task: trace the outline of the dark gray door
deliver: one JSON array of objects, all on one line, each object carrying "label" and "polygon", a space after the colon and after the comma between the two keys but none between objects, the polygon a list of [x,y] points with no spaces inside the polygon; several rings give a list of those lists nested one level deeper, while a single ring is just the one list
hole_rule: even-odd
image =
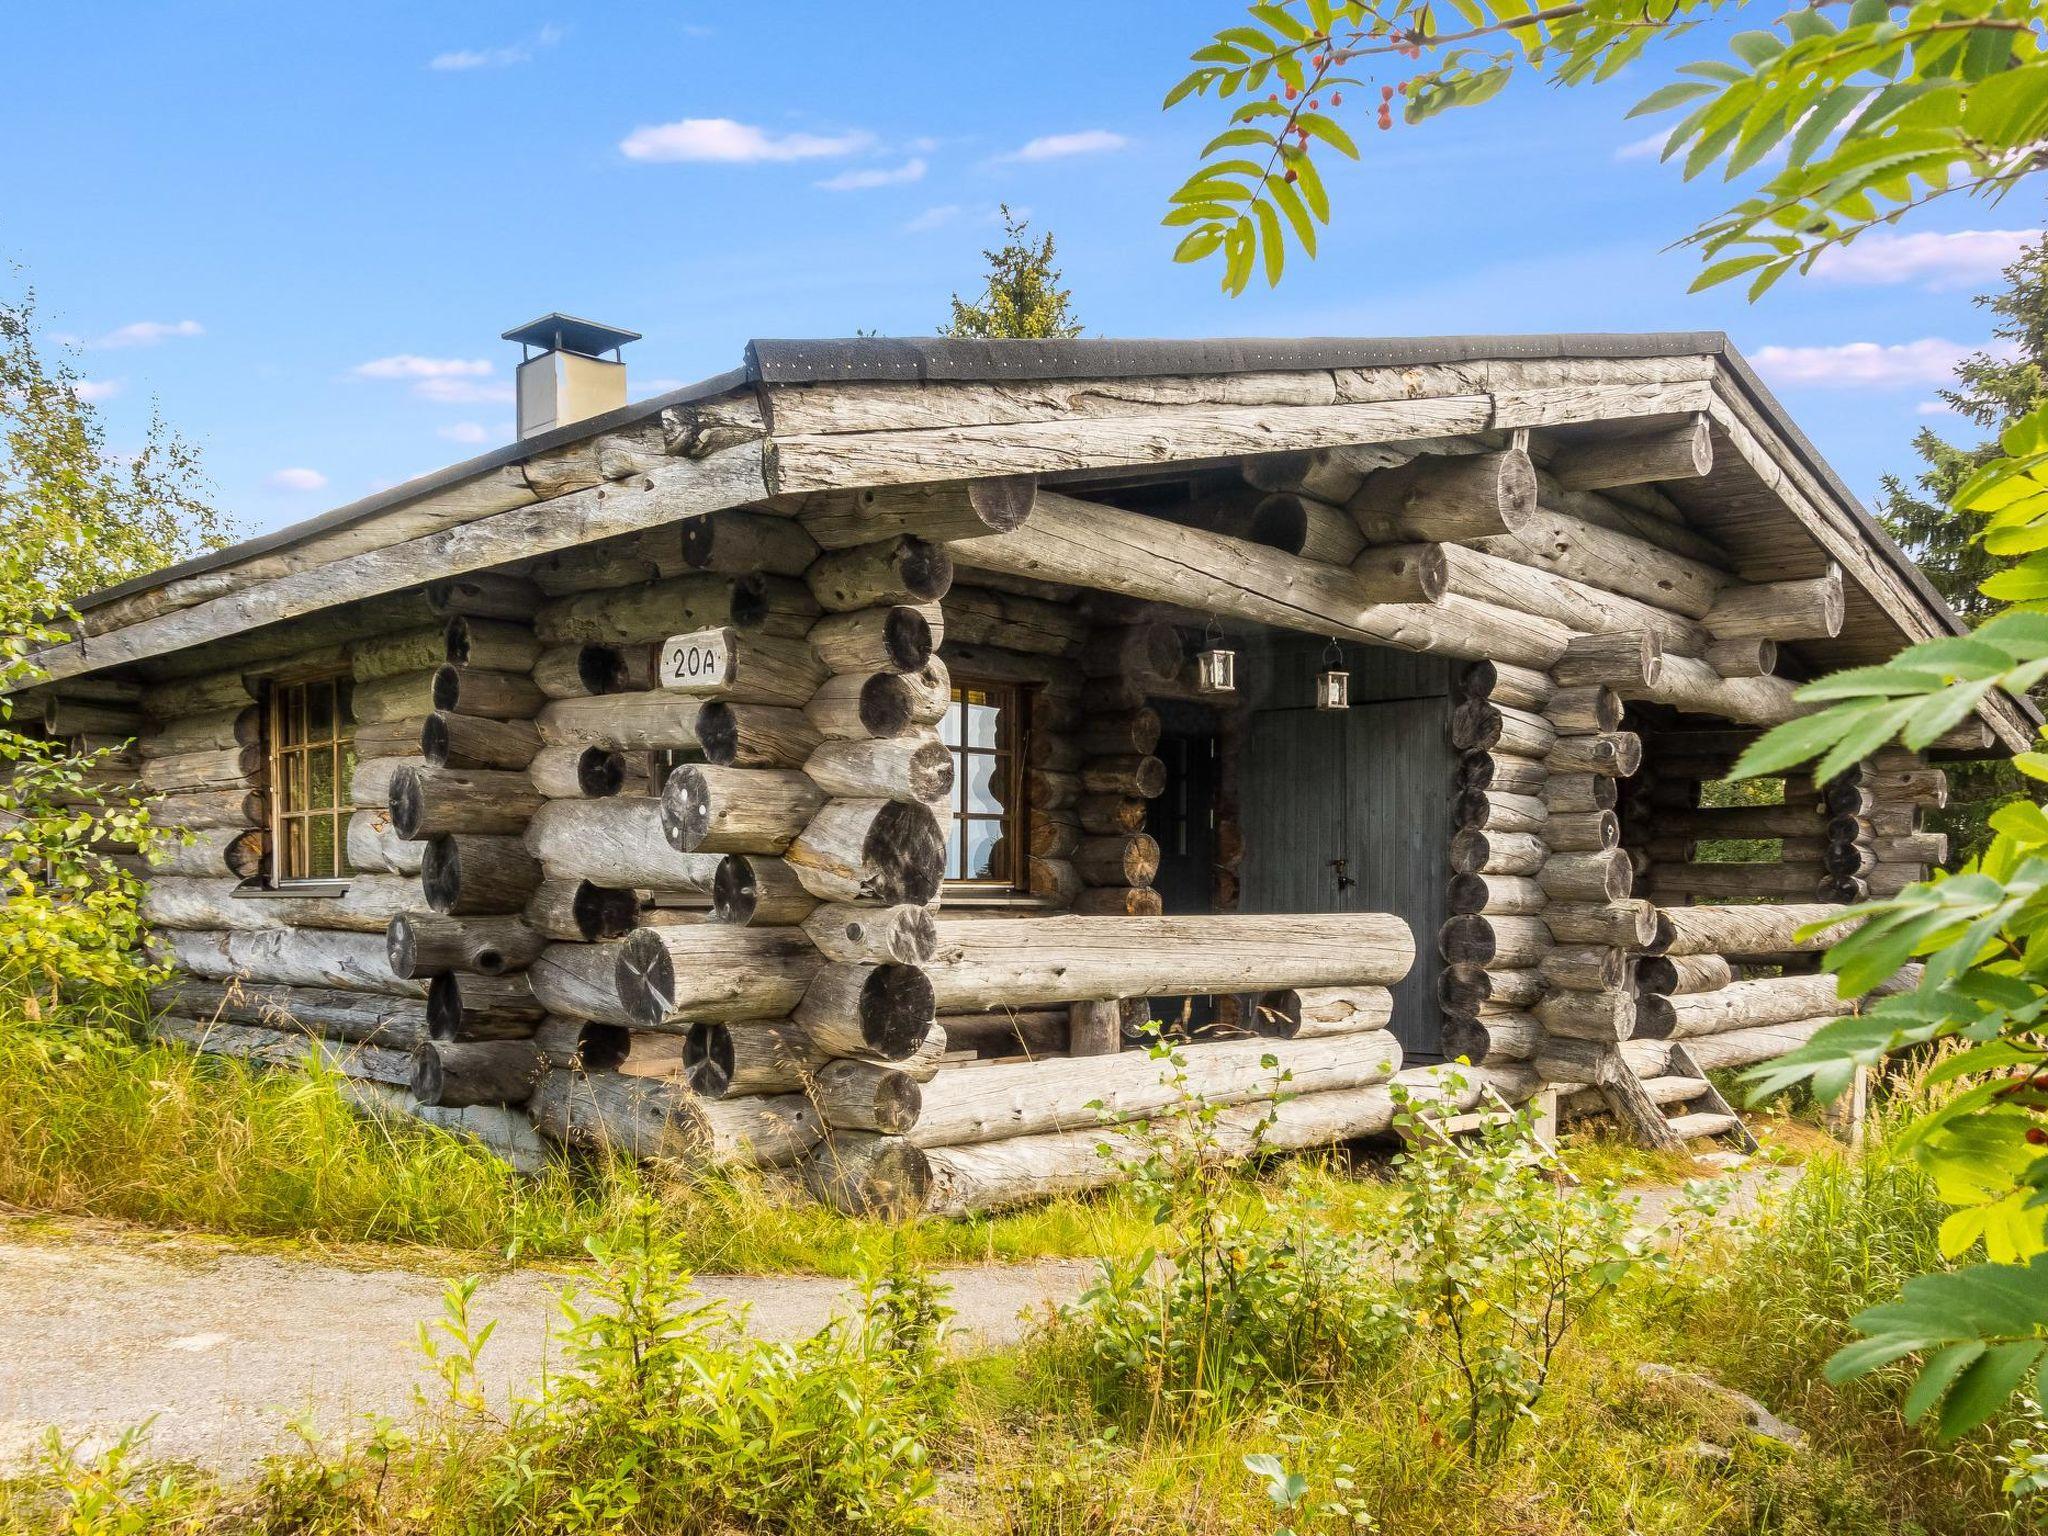
[{"label": "dark gray door", "polygon": [[1240,907],[1247,912],[1389,911],[1406,920],[1416,940],[1417,962],[1395,991],[1394,1029],[1410,1061],[1440,1058],[1436,934],[1447,913],[1448,856],[1456,759],[1448,744],[1450,673],[1440,660],[1346,650],[1353,676],[1353,706],[1344,712],[1319,712],[1307,701],[1321,646],[1282,641],[1271,654],[1260,703],[1251,712],[1241,776],[1245,850]]}]

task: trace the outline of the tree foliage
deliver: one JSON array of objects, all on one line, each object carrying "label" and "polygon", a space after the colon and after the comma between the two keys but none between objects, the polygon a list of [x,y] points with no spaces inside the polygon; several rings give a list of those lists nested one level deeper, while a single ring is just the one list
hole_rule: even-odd
[{"label": "tree foliage", "polygon": [[34,652],[65,639],[73,598],[227,541],[229,525],[207,501],[195,451],[154,415],[138,449],[123,455],[109,449],[105,425],[81,392],[77,366],[38,340],[33,294],[0,305],[0,986],[22,1006],[77,982],[116,985],[133,977],[139,930],[134,876],[119,862],[123,853],[145,854],[162,839],[139,795],[124,785],[120,743],[85,748],[43,739],[17,712],[6,692],[35,683]]},{"label": "tree foliage", "polygon": [[[2048,129],[2048,63],[2041,58],[2039,0],[1934,0],[1930,3],[1813,0],[1730,38],[1729,56],[1685,62],[1630,115],[1680,113],[1663,148],[1690,179],[1717,165],[1726,181],[1746,178],[1752,190],[1686,237],[1708,260],[1695,288],[1744,277],[1754,297],[1788,272],[1929,201],[1959,193],[1996,199],[2040,168]],[[1332,154],[1357,159],[1361,150],[1344,120],[1346,98],[1389,130],[1397,113],[1409,125],[1494,98],[1519,71],[1568,85],[1602,81],[1709,20],[1750,10],[1743,0],[1589,0],[1538,7],[1533,0],[1262,0],[1191,55],[1195,66],[1164,98],[1167,109],[1197,97],[1234,105],[1164,218],[1183,230],[1177,261],[1219,260],[1224,290],[1242,293],[1257,267],[1277,283],[1291,242],[1312,257],[1332,207],[1321,164]]]},{"label": "tree foliage", "polygon": [[1083,329],[1071,310],[1070,291],[1061,287],[1062,273],[1054,264],[1055,240],[1050,232],[1035,240],[1029,236],[1027,222],[1001,206],[1006,240],[1000,248],[983,252],[989,265],[986,286],[976,301],[964,301],[956,292],[951,299],[951,320],[940,334],[957,338],[1070,339]]}]

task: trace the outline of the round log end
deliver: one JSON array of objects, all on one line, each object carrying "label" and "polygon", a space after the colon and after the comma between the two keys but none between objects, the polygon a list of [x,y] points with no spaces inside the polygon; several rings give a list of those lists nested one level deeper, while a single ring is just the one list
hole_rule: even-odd
[{"label": "round log end", "polygon": [[916,728],[916,693],[902,675],[891,673],[875,673],[862,683],[857,709],[861,723],[871,737],[888,738],[906,734]]},{"label": "round log end", "polygon": [[[1452,876],[1448,884],[1447,895],[1449,910],[1454,914],[1469,914],[1483,912],[1489,899],[1488,885],[1484,877],[1475,873],[1457,873]],[[1483,834],[1459,834],[1459,836],[1474,835],[1483,836]]]},{"label": "round log end", "polygon": [[1037,486],[1036,476],[1030,475],[1012,475],[973,480],[969,485],[968,501],[978,520],[992,532],[1010,532],[1022,526],[1033,511]]},{"label": "round log end", "polygon": [[467,665],[472,649],[472,635],[467,616],[457,615],[449,619],[444,629],[444,658],[447,663],[458,665]]},{"label": "round log end", "polygon": [[918,608],[907,605],[896,605],[889,610],[883,622],[883,644],[890,663],[894,669],[905,673],[919,671],[930,661],[934,650],[932,630],[928,617]]},{"label": "round log end", "polygon": [[1654,956],[1665,954],[1677,938],[1676,926],[1668,915],[1657,909],[1652,916],[1649,937],[1640,945],[1642,954]]},{"label": "round log end", "polygon": [[1484,699],[1468,699],[1456,706],[1451,715],[1449,727],[1451,746],[1462,752],[1487,752],[1501,739],[1503,718],[1498,709]]},{"label": "round log end", "polygon": [[428,840],[422,856],[421,881],[424,896],[429,907],[436,912],[445,913],[452,911],[459,899],[462,881],[460,841],[452,835],[440,835]]},{"label": "round log end", "polygon": [[1637,960],[1636,977],[1639,993],[1645,996],[1667,996],[1673,992],[1678,982],[1677,966],[1670,958],[1663,956],[1643,956]]},{"label": "round log end", "polygon": [[711,907],[714,920],[720,923],[744,926],[752,923],[758,910],[761,888],[753,857],[745,854],[729,854],[723,858],[714,873],[711,894]]},{"label": "round log end", "polygon": [[622,691],[628,683],[628,671],[624,656],[616,647],[598,644],[586,644],[577,653],[577,676],[580,683],[590,695],[604,695]]},{"label": "round log end", "polygon": [[420,748],[422,757],[430,767],[440,768],[448,766],[450,747],[450,729],[445,711],[438,710],[424,719],[421,729]]},{"label": "round log end", "polygon": [[[921,1148],[900,1137],[836,1137],[815,1151],[833,1204],[843,1213],[890,1221],[908,1220],[922,1213],[929,1202],[933,1180],[929,1159]],[[857,1153],[850,1148],[854,1142],[865,1143]]]},{"label": "round log end", "polygon": [[698,1022],[692,1025],[686,1038],[684,1050],[684,1071],[691,1090],[706,1099],[721,1099],[730,1091],[735,1059],[730,1029],[723,1023]]},{"label": "round log end", "polygon": [[1308,527],[1308,514],[1299,495],[1282,492],[1266,496],[1254,508],[1247,530],[1248,541],[1298,555],[1305,546]]},{"label": "round log end", "polygon": [[1676,1011],[1669,997],[1659,994],[1644,994],[1636,997],[1633,1039],[1669,1039],[1676,1026]]},{"label": "round log end", "polygon": [[709,834],[713,812],[711,790],[698,765],[685,764],[672,771],[662,789],[660,817],[664,835],[671,847],[682,853],[694,853]]},{"label": "round log end", "polygon": [[676,994],[676,978],[672,959],[655,929],[639,929],[625,938],[616,961],[615,980],[623,1008],[636,1022],[652,1027],[666,1022]]},{"label": "round log end", "polygon": [[432,683],[431,693],[433,708],[438,711],[454,711],[459,705],[461,670],[452,664],[444,664],[436,669]]},{"label": "round log end", "polygon": [[722,700],[712,700],[705,703],[697,715],[695,733],[706,762],[714,766],[732,766],[737,756],[739,740],[738,717],[730,704]]},{"label": "round log end", "polygon": [[897,1070],[874,1074],[873,1127],[882,1134],[900,1135],[908,1132],[917,1122],[922,1110],[921,1090],[917,1082],[906,1073]]},{"label": "round log end", "polygon": [[1469,914],[1450,917],[1440,928],[1438,938],[1440,955],[1446,962],[1486,965],[1496,957],[1498,947],[1492,924],[1483,916]]},{"label": "round log end", "polygon": [[457,1039],[462,1027],[464,1012],[459,978],[453,973],[443,973],[432,978],[428,985],[426,1009],[430,1038]]},{"label": "round log end", "polygon": [[1301,1005],[1299,992],[1295,989],[1279,989],[1261,993],[1256,999],[1247,1020],[1251,1032],[1262,1037],[1291,1040],[1298,1034],[1301,1022]]},{"label": "round log end", "polygon": [[681,529],[681,558],[684,565],[693,570],[704,570],[709,568],[715,556],[715,545],[718,520],[710,516],[698,516],[684,520]]},{"label": "round log end", "polygon": [[587,798],[608,798],[618,795],[627,779],[627,766],[624,754],[614,749],[592,746],[581,750],[576,763],[576,780],[580,793]]},{"label": "round log end", "polygon": [[858,1014],[862,1039],[875,1055],[885,1060],[903,1060],[914,1054],[923,1042],[935,1018],[935,992],[929,976],[919,967],[891,962],[874,966],[862,983]]},{"label": "round log end", "polygon": [[1414,577],[1421,601],[1433,604],[1440,603],[1448,593],[1449,571],[1449,557],[1441,543],[1426,543],[1408,547],[1410,551],[1401,558],[1405,561],[1412,559],[1414,566]]},{"label": "round log end", "polygon": [[412,919],[408,914],[400,913],[391,919],[386,928],[386,944],[387,962],[393,974],[402,979],[417,979],[418,945]]},{"label": "round log end", "polygon": [[759,628],[767,619],[774,605],[765,575],[749,574],[734,580],[729,609],[729,621],[735,627],[748,630]]},{"label": "round log end", "polygon": [[933,738],[919,742],[909,755],[906,778],[909,792],[916,799],[927,803],[944,799],[954,789],[956,769],[953,754],[940,740]]},{"label": "round log end", "polygon": [[1694,419],[1688,444],[1693,476],[1702,477],[1711,472],[1713,461],[1713,448],[1710,428],[1707,418],[1703,415]]},{"label": "round log end", "polygon": [[1516,532],[1538,509],[1538,477],[1531,458],[1524,450],[1512,449],[1501,453],[1497,461],[1497,488],[1500,517],[1508,532]]},{"label": "round log end", "polygon": [[600,942],[624,937],[638,927],[639,899],[633,890],[599,886],[586,880],[579,882],[571,900],[571,915],[578,932],[586,942]]},{"label": "round log end", "polygon": [[432,1106],[440,1102],[444,1089],[444,1076],[440,1055],[432,1041],[419,1045],[412,1054],[410,1062],[411,1072],[409,1086],[412,1096],[422,1104]]},{"label": "round log end", "polygon": [[875,815],[863,843],[864,898],[887,904],[927,905],[938,893],[944,876],[945,838],[932,811],[924,804],[891,802]]},{"label": "round log end", "polygon": [[390,781],[387,804],[394,832],[402,839],[417,840],[419,827],[424,815],[425,788],[422,769],[408,766],[397,770]]},{"label": "round log end", "polygon": [[577,1059],[587,1071],[613,1071],[624,1064],[630,1052],[631,1032],[623,1027],[610,1023],[586,1022],[578,1032]]},{"label": "round log end", "polygon": [[920,603],[936,601],[943,597],[953,584],[954,566],[950,553],[941,545],[911,536],[904,539],[899,568],[906,592]]}]

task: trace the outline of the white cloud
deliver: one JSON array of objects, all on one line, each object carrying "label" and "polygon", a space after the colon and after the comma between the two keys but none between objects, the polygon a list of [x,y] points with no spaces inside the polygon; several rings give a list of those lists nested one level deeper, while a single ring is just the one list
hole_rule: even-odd
[{"label": "white cloud", "polygon": [[436,403],[455,404],[507,403],[513,400],[514,392],[511,383],[493,381],[485,382],[463,377],[434,376],[416,379],[411,392],[418,398]]},{"label": "white cloud", "polygon": [[683,388],[686,381],[672,378],[661,377],[637,381],[634,385],[635,398],[646,398]]},{"label": "white cloud", "polygon": [[1663,130],[1621,146],[1614,151],[1612,158],[1619,162],[1660,159],[1669,136],[1669,130]]},{"label": "white cloud", "polygon": [[893,168],[872,168],[847,171],[815,183],[819,188],[834,191],[862,190],[886,186],[913,183],[922,179],[928,168],[927,163],[922,157],[914,157]]},{"label": "white cloud", "polygon": [[1925,281],[1929,288],[1939,290],[1967,287],[1995,276],[2018,257],[2024,246],[2041,238],[2041,230],[2015,229],[1866,234],[1851,245],[1828,248],[1814,263],[1813,277],[1844,283],[1870,285]]},{"label": "white cloud", "polygon": [[491,440],[492,435],[489,429],[481,423],[473,421],[461,421],[447,424],[437,428],[437,435],[447,440],[467,445],[480,445]]},{"label": "white cloud", "polygon": [[357,377],[384,380],[487,376],[493,372],[493,363],[485,359],[436,358],[412,354],[397,354],[371,360],[356,366],[351,372]]},{"label": "white cloud", "polygon": [[81,343],[90,349],[115,349],[155,345],[167,339],[193,337],[204,334],[204,327],[195,320],[186,319],[174,322],[140,321],[119,327],[101,336]]},{"label": "white cloud", "polygon": [[120,379],[98,380],[79,379],[72,384],[72,392],[77,399],[88,404],[96,404],[112,398],[122,391],[125,381]]},{"label": "white cloud", "polygon": [[1923,416],[1940,416],[1954,414],[1954,409],[1948,402],[1938,399],[1933,399],[1920,402],[1915,406],[1915,414]]},{"label": "white cloud", "polygon": [[871,147],[874,135],[857,130],[835,135],[819,135],[801,132],[775,135],[759,127],[726,118],[690,119],[635,128],[618,146],[627,159],[645,162],[700,162],[742,164],[839,157]]},{"label": "white cloud", "polygon": [[917,233],[929,232],[943,227],[957,220],[963,211],[962,205],[954,204],[932,206],[906,222],[903,227],[906,232]]},{"label": "white cloud", "polygon": [[545,26],[530,40],[495,48],[476,50],[454,50],[437,55],[429,61],[427,68],[438,71],[465,71],[508,67],[530,61],[536,50],[553,46],[561,40],[565,30],[554,26]]},{"label": "white cloud", "polygon": [[1756,368],[1773,382],[1786,385],[1851,388],[1943,383],[1951,378],[1955,364],[1971,349],[1944,339],[1928,338],[1900,344],[1859,342],[1830,346],[1765,346],[1752,355]]},{"label": "white cloud", "polygon": [[1080,155],[1112,151],[1126,147],[1130,141],[1125,136],[1106,130],[1092,129],[1068,133],[1042,136],[1030,140],[1020,148],[997,158],[1010,162],[1038,162]]},{"label": "white cloud", "polygon": [[286,467],[275,471],[267,477],[266,484],[274,489],[298,492],[314,492],[325,488],[329,483],[326,475],[312,468],[300,467]]}]

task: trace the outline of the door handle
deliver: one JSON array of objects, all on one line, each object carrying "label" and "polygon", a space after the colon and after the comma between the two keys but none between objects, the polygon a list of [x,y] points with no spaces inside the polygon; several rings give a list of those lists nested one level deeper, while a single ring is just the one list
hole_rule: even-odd
[{"label": "door handle", "polygon": [[1328,860],[1329,866],[1334,870],[1337,889],[1340,894],[1346,892],[1359,882],[1347,873],[1347,860],[1341,857]]}]

